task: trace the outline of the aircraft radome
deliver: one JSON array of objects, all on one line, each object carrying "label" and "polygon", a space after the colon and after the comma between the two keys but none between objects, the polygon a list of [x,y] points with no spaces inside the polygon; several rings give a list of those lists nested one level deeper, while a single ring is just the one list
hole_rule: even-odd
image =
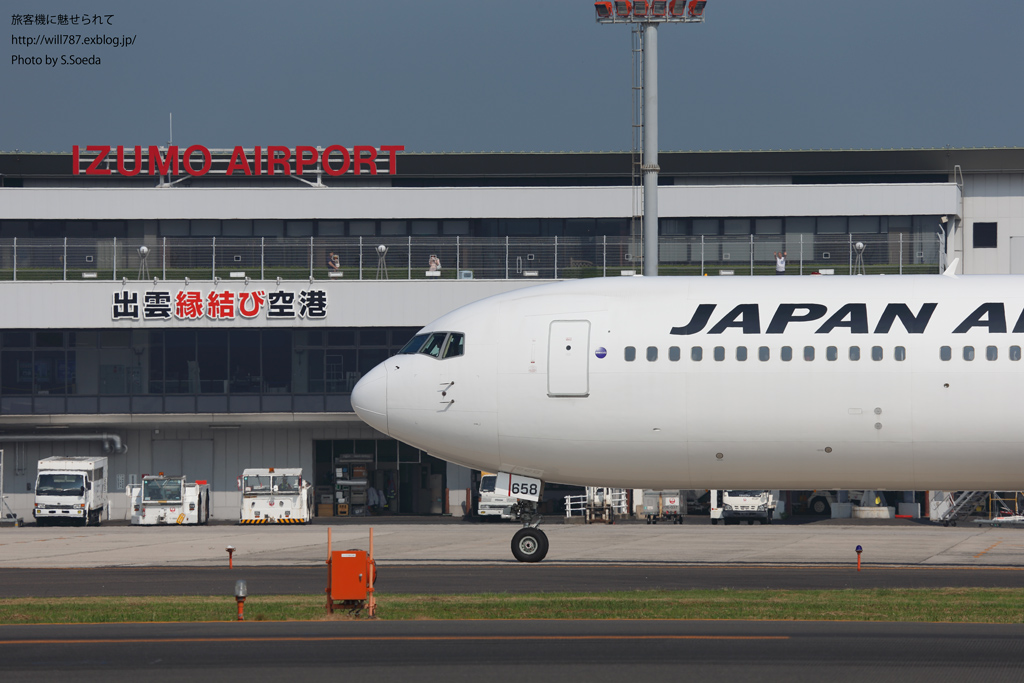
[{"label": "aircraft radome", "polygon": [[353,389],[352,404],[359,417],[378,430],[440,458],[473,468],[499,473],[499,487],[518,499],[514,510],[524,526],[513,539],[513,554],[522,561],[542,560],[548,547],[537,510],[544,482],[658,489],[761,489],[1024,490],[1024,421],[1020,414],[1024,335],[1024,276],[919,276],[845,277],[622,277],[556,282],[498,295],[461,307],[424,327],[401,352],[368,372]]}]

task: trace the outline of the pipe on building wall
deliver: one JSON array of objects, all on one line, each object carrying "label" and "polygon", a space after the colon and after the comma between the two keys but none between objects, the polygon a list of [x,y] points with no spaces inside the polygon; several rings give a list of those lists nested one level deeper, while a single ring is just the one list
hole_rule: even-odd
[{"label": "pipe on building wall", "polygon": [[116,434],[101,433],[101,434],[84,433],[82,434],[0,434],[0,442],[56,442],[79,441],[101,441],[104,453],[123,454],[127,452],[127,446],[123,444],[120,436]]}]

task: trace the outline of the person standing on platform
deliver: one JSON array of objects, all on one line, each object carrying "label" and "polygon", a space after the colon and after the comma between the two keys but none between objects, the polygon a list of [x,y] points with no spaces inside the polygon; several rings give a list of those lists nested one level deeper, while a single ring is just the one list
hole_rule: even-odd
[{"label": "person standing on platform", "polygon": [[783,251],[784,252],[774,252],[774,256],[776,261],[776,275],[784,275],[786,266],[786,256],[787,252]]}]

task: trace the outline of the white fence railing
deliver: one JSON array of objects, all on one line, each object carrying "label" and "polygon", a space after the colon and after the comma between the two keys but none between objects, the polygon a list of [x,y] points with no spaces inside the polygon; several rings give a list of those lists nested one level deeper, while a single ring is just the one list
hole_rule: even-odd
[{"label": "white fence railing", "polygon": [[[624,236],[511,238],[378,236],[372,237],[236,238],[0,238],[0,280],[162,279],[169,280],[247,277],[254,279],[427,279],[437,277],[451,279],[571,279],[643,272],[642,244]],[[802,234],[773,235],[661,237],[659,244],[659,273],[666,275],[770,274],[776,271],[775,253],[786,252],[788,274],[827,272],[835,274],[937,272],[943,255],[940,241],[930,233],[855,234],[824,235]]]},{"label": "white fence railing", "polygon": [[603,516],[607,513],[614,515],[623,516],[628,514],[628,494],[625,488],[587,487],[586,494],[573,496],[565,496],[565,507],[566,517],[583,516],[589,520],[596,516]]}]

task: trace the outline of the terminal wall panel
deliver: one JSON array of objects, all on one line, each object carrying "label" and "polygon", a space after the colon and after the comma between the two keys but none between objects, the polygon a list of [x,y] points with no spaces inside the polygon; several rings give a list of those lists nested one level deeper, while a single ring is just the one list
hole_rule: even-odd
[{"label": "terminal wall panel", "polygon": [[[264,314],[252,319],[216,320],[205,317],[195,320],[172,320],[168,322],[112,320],[113,295],[124,290],[140,294],[154,288],[152,282],[131,281],[123,288],[121,282],[95,281],[6,282],[0,289],[0,307],[4,312],[4,329],[85,329],[108,328],[136,329],[179,328],[205,328],[228,329],[419,326],[424,325],[456,308],[492,295],[540,284],[536,281],[443,280],[434,282],[365,280],[342,282],[318,282],[314,285],[327,291],[328,301],[326,317],[319,319],[299,319],[268,320]],[[167,281],[157,284],[159,289],[175,293],[186,288],[185,282]],[[273,281],[252,281],[247,288],[274,291],[280,287]],[[207,295],[214,287],[213,282],[191,282],[187,287]],[[280,289],[293,292],[308,288],[310,284],[300,281],[281,283]],[[220,290],[231,287],[241,292],[242,283],[220,283]],[[98,384],[99,377],[87,380]]]},{"label": "terminal wall panel", "polygon": [[[451,187],[447,188],[331,188],[312,190],[301,188],[175,188],[5,188],[0,219],[17,220],[233,220],[300,220],[342,215],[351,220],[510,218],[620,218],[626,216],[633,197],[630,187]],[[731,216],[902,215],[958,214],[960,189],[953,183],[914,184],[791,185],[744,185],[664,186],[659,188],[660,215],[668,217]]]},{"label": "terminal wall panel", "polygon": [[[1011,237],[1024,237],[1024,174],[971,174],[964,177],[964,200],[962,236],[963,254],[963,272],[970,274],[1000,274],[1012,272]],[[973,225],[977,222],[993,222],[997,224],[997,246],[993,248],[973,248]]]}]

